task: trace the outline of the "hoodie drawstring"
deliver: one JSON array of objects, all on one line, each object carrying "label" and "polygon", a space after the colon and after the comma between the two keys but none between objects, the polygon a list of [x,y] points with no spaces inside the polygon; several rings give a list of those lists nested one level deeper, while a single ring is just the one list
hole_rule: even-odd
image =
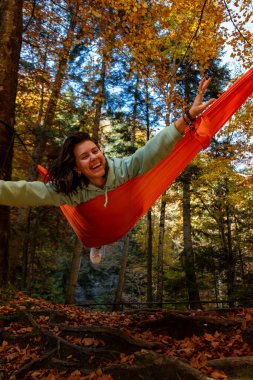
[{"label": "hoodie drawstring", "polygon": [[104,207],[106,207],[108,203],[108,196],[107,187],[105,187],[105,200]]}]

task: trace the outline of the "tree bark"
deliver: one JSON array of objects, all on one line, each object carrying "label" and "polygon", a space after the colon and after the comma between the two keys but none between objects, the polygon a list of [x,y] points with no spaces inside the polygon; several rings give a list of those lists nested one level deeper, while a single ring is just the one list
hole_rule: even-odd
[{"label": "tree bark", "polygon": [[139,75],[137,74],[135,87],[134,96],[133,116],[132,122],[131,137],[131,145],[134,146],[135,142],[136,129],[137,121],[137,111],[139,95]]},{"label": "tree bark", "polygon": [[[15,116],[15,102],[17,90],[18,78],[18,70],[21,46],[22,38],[22,12],[23,0],[1,0],[0,5],[0,95],[0,178],[6,180],[11,180],[14,132]],[[9,250],[8,246],[9,234],[9,225],[10,217],[9,208],[4,206],[0,206],[0,284],[6,284],[8,277],[8,270]]]},{"label": "tree bark", "polygon": [[84,247],[83,247],[82,243],[78,240],[77,240],[73,254],[71,268],[70,272],[69,281],[66,297],[65,303],[68,304],[75,304],[75,294],[79,271],[81,259]]},{"label": "tree bark", "polygon": [[[148,234],[147,241],[147,295],[147,302],[149,307],[152,307],[153,297],[152,286],[153,278],[152,280],[153,264],[153,237],[152,214],[152,209],[150,209],[147,213],[147,236]],[[146,127],[146,136],[147,142],[150,138],[150,120],[149,91],[147,81],[145,84],[145,103],[146,107],[145,111]]]},{"label": "tree bark", "polygon": [[165,223],[166,203],[166,191],[162,194],[161,203],[160,217],[159,230],[159,239],[158,246],[157,277],[157,302],[159,303],[159,307],[162,307],[163,297],[163,264],[164,242]]},{"label": "tree bark", "polygon": [[242,251],[241,246],[241,240],[239,232],[238,223],[235,217],[235,239],[237,246],[238,258],[239,258],[241,274],[243,284],[245,287],[246,282],[245,273],[245,265]]},{"label": "tree bark", "polygon": [[192,242],[191,229],[191,222],[190,199],[190,187],[192,171],[189,167],[182,173],[183,193],[183,233],[184,247],[183,251],[184,267],[186,283],[188,293],[190,308],[193,309],[197,309],[202,308],[195,271],[194,260],[193,246]]},{"label": "tree bark", "polygon": [[124,285],[125,279],[125,274],[126,270],[128,253],[129,245],[129,237],[128,233],[125,237],[124,244],[123,253],[121,258],[119,276],[117,287],[114,300],[113,311],[119,311],[120,309],[120,304],[121,302]]},{"label": "tree bark", "polygon": [[98,93],[95,99],[95,114],[93,127],[92,134],[93,138],[95,138],[98,142],[99,140],[99,132],[100,122],[102,113],[102,109],[104,102],[105,92],[105,88],[106,68],[106,55],[104,52],[102,59],[102,65],[100,73],[100,78],[98,82]]},{"label": "tree bark", "polygon": [[235,273],[236,258],[235,257],[232,245],[231,215],[229,205],[224,205],[223,197],[229,193],[229,187],[227,179],[225,179],[225,183],[220,184],[220,188],[218,190],[218,195],[219,197],[217,205],[218,205],[219,215],[218,225],[220,233],[221,241],[223,252],[224,257],[226,286],[227,288],[227,294],[229,307],[234,307],[233,296],[234,291]]},{"label": "tree bark", "polygon": [[[227,274],[227,293],[228,297],[229,307],[234,307],[233,296],[234,296],[235,274],[236,270],[235,265],[236,267],[236,259],[232,244],[232,240],[231,219],[231,214],[229,205],[226,205],[226,209],[225,210],[226,214],[227,236],[228,257]],[[228,180],[226,180],[226,191],[227,195],[229,193],[229,189]]]},{"label": "tree bark", "polygon": [[148,235],[147,248],[147,302],[149,307],[152,307],[153,298],[152,285],[152,256],[153,248],[152,244],[153,236],[152,217],[152,213],[151,209],[150,209],[147,214],[147,231]]}]

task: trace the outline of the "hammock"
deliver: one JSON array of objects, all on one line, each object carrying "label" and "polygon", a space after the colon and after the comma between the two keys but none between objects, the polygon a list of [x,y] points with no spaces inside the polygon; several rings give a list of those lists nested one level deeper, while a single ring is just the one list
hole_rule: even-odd
[{"label": "hammock", "polygon": [[[244,102],[253,91],[253,68],[251,68],[211,105],[194,123],[195,131],[188,129],[184,137],[177,143],[172,152],[155,167],[143,175],[132,179],[108,193],[108,205],[104,208],[104,194],[81,204],[75,207],[64,205],[60,207],[75,232],[84,245],[88,247],[97,247],[115,242],[128,232],[136,223],[148,210],[162,193],[169,187],[174,180],[184,169],[202,148],[206,148],[210,143],[211,139]],[[40,173],[45,174],[45,169],[39,166]]]}]

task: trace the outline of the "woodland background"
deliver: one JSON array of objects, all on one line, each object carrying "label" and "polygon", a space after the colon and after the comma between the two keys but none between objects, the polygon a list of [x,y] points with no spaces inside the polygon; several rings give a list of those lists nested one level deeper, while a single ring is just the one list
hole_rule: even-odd
[{"label": "woodland background", "polygon": [[[160,129],[171,123],[194,98],[201,76],[206,72],[214,78],[205,98],[216,97],[252,65],[252,4],[250,0],[232,1],[211,1],[109,0],[68,0],[64,1],[44,0],[0,0],[0,165],[1,179],[17,179],[37,180],[39,176],[36,167],[38,163],[45,165],[57,146],[71,131],[86,130],[98,139],[108,154],[121,156],[129,154],[142,145]],[[134,304],[140,302],[148,305],[178,302],[176,308],[195,308],[221,306],[249,306],[253,295],[252,230],[252,126],[253,112],[251,97],[213,140],[209,148],[199,154],[161,198],[123,240],[105,248],[105,258],[99,267],[91,266],[88,257],[88,250],[82,247],[58,209],[46,207],[28,209],[0,207],[0,283],[25,290],[29,295],[56,302],[86,304],[108,304],[97,308],[119,309],[121,302]],[[223,55],[228,48],[231,53],[232,63],[228,64]]]}]

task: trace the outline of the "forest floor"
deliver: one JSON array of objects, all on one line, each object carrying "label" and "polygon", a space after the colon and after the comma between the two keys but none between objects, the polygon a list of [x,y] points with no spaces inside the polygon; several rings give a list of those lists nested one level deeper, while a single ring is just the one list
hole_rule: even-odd
[{"label": "forest floor", "polygon": [[141,379],[148,380],[200,380],[215,379],[246,380],[253,379],[253,308],[243,309],[225,309],[214,311],[196,311],[180,312],[164,310],[137,310],[129,312],[94,312],[75,306],[52,304],[40,299],[31,298],[19,291],[9,300],[3,290],[0,290],[0,380],[28,379],[59,380],[129,380]]}]

